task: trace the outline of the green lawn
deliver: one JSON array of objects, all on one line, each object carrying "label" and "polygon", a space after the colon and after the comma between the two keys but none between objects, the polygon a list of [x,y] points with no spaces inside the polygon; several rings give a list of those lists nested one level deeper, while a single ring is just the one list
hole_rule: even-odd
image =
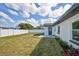
[{"label": "green lawn", "polygon": [[56,55],[63,55],[63,50],[56,40],[55,39],[41,38],[37,37],[39,36],[34,36],[34,34],[30,33],[31,34],[27,34],[12,36],[4,37],[0,38],[0,55],[15,55],[13,56],[18,55],[16,56],[20,55],[24,56],[29,55],[36,55],[34,56],[39,55],[39,56],[42,55],[51,55],[49,56],[53,55],[55,56]]}]

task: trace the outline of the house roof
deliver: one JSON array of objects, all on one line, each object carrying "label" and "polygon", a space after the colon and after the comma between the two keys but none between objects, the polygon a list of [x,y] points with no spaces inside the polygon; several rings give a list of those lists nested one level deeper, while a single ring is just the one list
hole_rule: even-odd
[{"label": "house roof", "polygon": [[71,8],[64,13],[58,20],[58,21],[55,22],[51,24],[51,23],[44,24],[43,26],[47,27],[52,26],[54,26],[64,21],[73,16],[74,16],[74,15],[79,13],[79,3],[74,3],[76,4],[73,4]]},{"label": "house roof", "polygon": [[76,4],[73,4],[71,8],[67,11],[66,10],[65,14],[62,15],[58,20],[57,22],[56,20],[56,22],[52,24],[54,26],[62,22],[75,15],[79,13],[79,3],[74,3]]}]

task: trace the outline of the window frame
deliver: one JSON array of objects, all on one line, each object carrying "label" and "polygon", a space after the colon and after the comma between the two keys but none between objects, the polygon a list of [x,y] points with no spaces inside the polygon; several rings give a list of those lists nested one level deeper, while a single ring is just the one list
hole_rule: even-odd
[{"label": "window frame", "polygon": [[60,34],[60,26],[58,26],[58,34]]}]

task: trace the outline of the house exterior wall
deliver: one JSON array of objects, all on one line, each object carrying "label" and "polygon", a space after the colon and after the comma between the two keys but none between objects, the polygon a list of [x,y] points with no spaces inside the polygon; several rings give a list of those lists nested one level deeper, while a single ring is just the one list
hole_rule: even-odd
[{"label": "house exterior wall", "polygon": [[46,36],[50,35],[48,33],[48,27],[44,27],[44,35]]},{"label": "house exterior wall", "polygon": [[55,29],[56,28],[52,27],[52,35],[56,34],[55,33]]},{"label": "house exterior wall", "polygon": [[58,26],[60,25],[57,25],[53,27],[54,29],[55,30],[51,32],[55,33],[53,34],[59,37],[58,30]]},{"label": "house exterior wall", "polygon": [[[76,14],[76,15],[66,20],[61,23],[56,25],[53,27],[55,30],[54,32],[53,30],[54,35],[58,36],[63,40],[67,42],[69,43],[67,44],[71,44],[74,45],[77,49],[79,46],[76,46],[69,41],[70,40],[72,40],[72,23],[78,20],[79,20],[79,14]],[[58,29],[58,26],[60,26],[60,34],[57,33]]]}]

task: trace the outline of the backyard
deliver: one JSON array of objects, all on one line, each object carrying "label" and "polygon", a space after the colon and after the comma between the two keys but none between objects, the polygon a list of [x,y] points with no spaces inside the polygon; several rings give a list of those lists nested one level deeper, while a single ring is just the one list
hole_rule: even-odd
[{"label": "backyard", "polygon": [[11,55],[16,56],[30,56],[28,55],[35,56],[59,56],[63,55],[63,49],[62,48],[59,44],[55,39],[43,38],[39,37],[36,35],[34,34],[36,33],[28,33],[30,34],[25,34],[12,36],[4,37],[0,37],[0,55],[6,55],[4,56],[9,55],[13,56]]}]

